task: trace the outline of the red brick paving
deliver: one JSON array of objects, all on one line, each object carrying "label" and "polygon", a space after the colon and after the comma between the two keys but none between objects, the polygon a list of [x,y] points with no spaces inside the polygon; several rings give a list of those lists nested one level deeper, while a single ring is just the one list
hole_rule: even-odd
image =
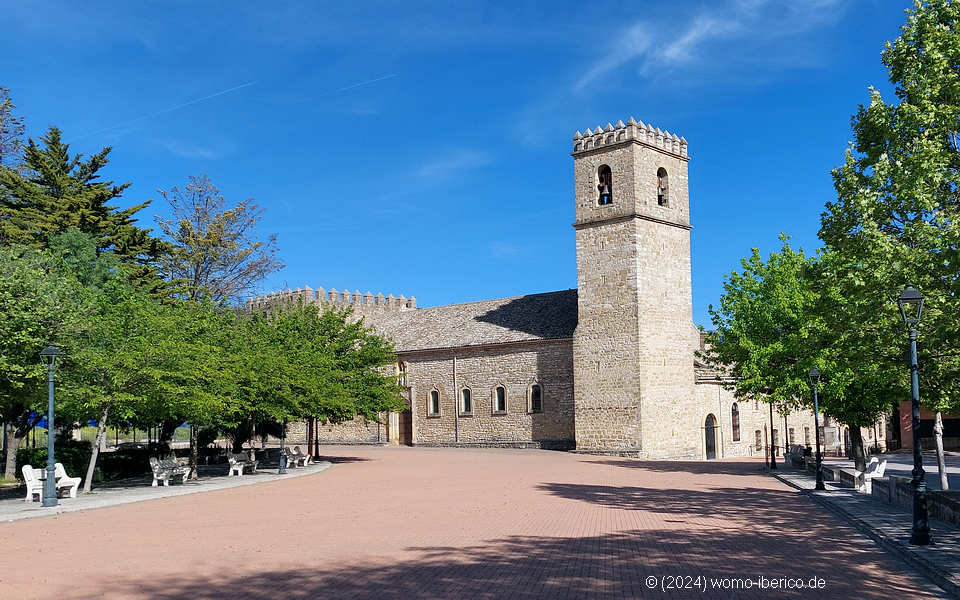
[{"label": "red brick paving", "polygon": [[[659,598],[934,598],[942,595],[858,534],[781,483],[759,472],[757,461],[698,463],[649,462],[541,451],[405,448],[327,447],[321,452],[338,463],[323,473],[294,479],[0,525],[0,598],[170,598],[187,599],[244,598]],[[648,590],[644,581],[648,576],[824,578],[824,590]]]}]

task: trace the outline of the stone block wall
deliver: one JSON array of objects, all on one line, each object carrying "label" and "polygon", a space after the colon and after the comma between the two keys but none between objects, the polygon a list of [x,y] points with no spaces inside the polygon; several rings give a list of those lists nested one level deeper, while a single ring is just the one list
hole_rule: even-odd
[{"label": "stone block wall", "polygon": [[[411,389],[414,408],[414,445],[458,445],[571,447],[573,440],[573,372],[571,340],[552,340],[538,342],[487,347],[405,353],[400,356],[407,368],[407,384]],[[541,386],[543,409],[540,413],[531,413],[529,405],[530,388],[535,382]],[[460,389],[470,388],[473,406],[472,415],[458,414]],[[498,384],[506,389],[507,412],[503,415],[494,413],[494,393]],[[440,415],[432,415],[429,411],[430,393],[433,389],[440,393]],[[454,356],[456,356],[456,386],[454,382]]]},{"label": "stone block wall", "polygon": [[340,423],[318,423],[317,430],[317,436],[321,444],[377,444],[386,443],[386,434],[384,426],[374,421],[369,421],[361,417]]},{"label": "stone block wall", "polygon": [[590,452],[604,450],[619,453],[638,453],[642,446],[640,416],[639,326],[637,311],[637,220],[629,219],[577,227],[576,234],[578,273],[578,320],[573,346],[576,411],[575,425],[577,450]]}]

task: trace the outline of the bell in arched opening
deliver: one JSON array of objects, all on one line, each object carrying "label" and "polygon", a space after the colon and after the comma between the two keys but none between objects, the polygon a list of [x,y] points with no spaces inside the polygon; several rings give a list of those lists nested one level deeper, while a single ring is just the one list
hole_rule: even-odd
[{"label": "bell in arched opening", "polygon": [[607,205],[612,204],[612,190],[613,188],[611,168],[607,165],[601,165],[598,169],[598,183],[597,187],[598,193],[598,197],[597,201],[598,205]]}]

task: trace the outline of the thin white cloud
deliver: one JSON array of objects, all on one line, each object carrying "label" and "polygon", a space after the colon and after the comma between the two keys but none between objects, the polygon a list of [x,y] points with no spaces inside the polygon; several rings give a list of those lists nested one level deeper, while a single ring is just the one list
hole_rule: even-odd
[{"label": "thin white cloud", "polygon": [[416,172],[420,177],[436,177],[446,175],[453,172],[479,168],[492,163],[492,158],[487,152],[468,149],[460,149],[448,153],[442,157],[423,164]]},{"label": "thin white cloud", "polygon": [[[647,76],[674,72],[679,69],[699,67],[707,63],[718,66],[716,71],[723,71],[725,66],[722,62],[756,62],[758,49],[831,23],[842,16],[843,6],[840,0],[805,0],[801,2],[778,2],[771,0],[731,0],[693,14],[685,24],[640,21],[633,23],[617,34],[602,56],[589,65],[573,85],[573,92],[580,92],[603,77],[627,66],[634,66],[638,73]],[[778,51],[770,59],[786,58]],[[731,48],[720,48],[723,43],[737,45]],[[782,65],[790,64],[789,60],[781,60]]]}]

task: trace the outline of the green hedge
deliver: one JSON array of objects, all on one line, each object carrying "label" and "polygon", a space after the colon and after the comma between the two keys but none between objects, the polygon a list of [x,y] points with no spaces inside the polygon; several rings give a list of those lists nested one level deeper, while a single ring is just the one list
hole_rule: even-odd
[{"label": "green hedge", "polygon": [[[55,446],[55,461],[62,463],[69,476],[76,477],[85,477],[86,472],[92,451],[92,445],[88,441],[66,440],[57,442]],[[47,456],[47,447],[17,449],[16,457],[16,476],[22,479],[21,466],[28,464],[36,468],[46,468]]]}]

